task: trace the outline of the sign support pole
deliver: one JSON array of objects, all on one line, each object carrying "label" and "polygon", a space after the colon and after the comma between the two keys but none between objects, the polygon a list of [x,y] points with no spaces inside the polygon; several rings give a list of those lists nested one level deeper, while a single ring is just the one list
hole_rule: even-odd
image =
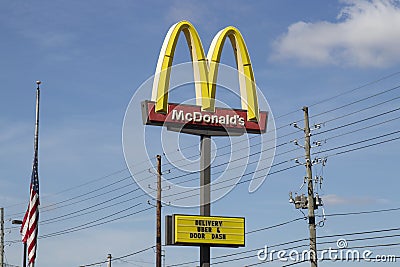
[{"label": "sign support pole", "polygon": [[2,206],[0,209],[0,267],[5,266],[4,261],[4,209]]},{"label": "sign support pole", "polygon": [[[211,216],[211,203],[210,193],[211,173],[211,136],[207,135],[201,135],[200,138],[200,215],[207,216]],[[200,245],[200,267],[210,267],[210,245]]]},{"label": "sign support pole", "polygon": [[157,155],[157,195],[156,212],[156,216],[157,220],[156,227],[156,267],[161,267],[161,210],[162,206],[161,199],[161,190],[162,192],[161,183],[161,177],[162,173],[161,166],[161,155]]}]

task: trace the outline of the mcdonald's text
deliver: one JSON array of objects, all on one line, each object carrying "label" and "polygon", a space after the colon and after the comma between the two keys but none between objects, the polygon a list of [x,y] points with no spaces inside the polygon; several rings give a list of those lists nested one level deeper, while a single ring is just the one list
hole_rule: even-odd
[{"label": "mcdonald's text", "polygon": [[247,121],[247,111],[241,109],[215,108],[214,112],[207,111],[203,111],[200,106],[192,105],[175,104],[171,103],[168,104],[168,112],[166,113],[155,112],[155,102],[151,101],[145,101],[142,103],[143,119],[144,124],[151,125],[184,127],[188,129],[206,129],[219,131],[223,130],[253,133],[263,133],[266,131],[267,117],[267,112],[260,112],[260,117],[259,121]]}]

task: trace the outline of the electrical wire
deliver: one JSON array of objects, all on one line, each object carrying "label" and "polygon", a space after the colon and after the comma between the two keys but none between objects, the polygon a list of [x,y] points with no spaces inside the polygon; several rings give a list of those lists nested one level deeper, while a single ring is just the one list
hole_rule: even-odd
[{"label": "electrical wire", "polygon": [[[271,150],[271,148],[262,151],[258,151],[247,156],[246,156],[232,160],[229,160],[213,166],[213,168],[220,167],[225,165],[229,163],[244,159],[249,158],[252,156],[259,154],[268,150]],[[185,173],[168,179],[168,181],[176,180],[177,179],[199,173],[201,171],[194,171],[196,172]],[[291,149],[287,151],[277,154],[271,157],[264,158],[264,160],[279,156],[285,154],[295,151],[299,149],[299,147],[293,149]],[[258,163],[259,159],[256,160],[251,162],[247,162],[246,164],[240,165],[233,168],[230,168],[230,170],[250,165],[251,164]],[[214,175],[216,174],[223,173],[225,170],[222,171],[213,173]],[[187,182],[191,180],[186,180],[183,182]],[[179,184],[183,184],[181,183],[176,183]],[[280,145],[276,146],[279,147],[279,146]]]},{"label": "electrical wire", "polygon": [[[335,95],[324,99],[313,103],[309,105],[308,106],[308,107],[312,107],[336,99],[340,97],[351,93],[357,91],[361,89],[380,82],[400,74],[400,71],[396,71],[398,72],[395,72],[377,79],[356,87]],[[290,112],[284,114],[276,118],[280,118],[285,117],[301,110],[302,109],[297,109]]]},{"label": "electrical wire", "polygon": [[354,133],[368,129],[385,124],[389,122],[391,122],[400,119],[400,115],[399,117],[397,117],[381,122],[371,125],[354,130],[344,133],[329,137],[324,139],[324,141],[330,140],[343,136]]},{"label": "electrical wire", "polygon": [[[41,211],[41,213],[53,210],[52,207],[56,206],[57,209],[64,207],[70,206],[81,202],[85,202],[88,200],[99,197],[102,197],[107,194],[117,191],[121,189],[126,188],[127,184],[120,187],[115,188],[105,192],[100,193],[96,195],[84,198],[85,199],[80,200],[67,204],[64,204],[65,203],[69,202],[73,200],[78,199],[102,190],[108,188],[111,186],[127,180],[131,178],[131,176],[128,176],[111,183],[92,190],[64,200],[44,206],[40,207]],[[16,216],[20,216],[24,214],[24,212],[21,212],[17,213],[7,215],[11,217]],[[47,211],[46,208],[50,208]],[[59,205],[63,204],[65,205]],[[133,184],[128,184],[131,185]]]},{"label": "electrical wire", "polygon": [[[98,191],[107,187],[108,186],[104,186],[100,188],[98,188],[96,189],[84,194],[76,196],[72,198],[62,201],[63,202],[71,201],[72,200],[94,192]],[[361,120],[362,121],[364,121],[375,117],[378,116],[387,114],[386,111],[385,113],[381,114]],[[113,183],[111,184],[115,184],[121,181],[131,178],[132,177],[126,177]],[[339,126],[340,128],[345,127],[359,122],[361,121],[357,121],[350,124]],[[388,101],[383,102],[373,106],[373,107],[379,105],[383,103],[386,103],[392,100],[388,100]],[[174,178],[184,177],[185,176],[189,174],[185,174]],[[56,203],[51,205],[50,206],[50,207],[56,205],[61,203]],[[11,214],[14,215],[19,215],[24,213],[19,213],[17,214]],[[76,202],[69,204],[72,205],[78,203]],[[338,129],[338,127],[335,128],[328,131]],[[398,109],[390,111],[388,112],[397,111],[397,110]],[[326,132],[325,130],[324,132],[316,133],[319,134]],[[281,145],[289,143],[290,142],[288,142],[281,144]],[[218,165],[219,166],[223,165],[223,163]],[[85,199],[81,201],[85,201],[88,199]],[[364,110],[368,108],[365,108],[361,110]],[[57,207],[58,208],[60,208],[60,206]],[[46,208],[47,206],[43,207]],[[45,211],[44,209],[42,212]],[[69,205],[65,205],[68,206],[70,206]],[[65,206],[61,206],[62,207],[64,207]]]},{"label": "electrical wire", "polygon": [[[54,194],[57,195],[70,191],[93,183],[98,181],[103,180],[110,177],[114,175],[122,172],[128,169],[126,168],[124,168],[124,169],[116,171],[101,177],[90,180],[82,184],[65,189]],[[22,205],[26,205],[26,202],[20,202],[22,203],[18,203],[10,205],[5,207],[7,209],[16,206]],[[49,196],[43,196],[45,197],[40,197],[43,199],[47,198]],[[13,215],[12,213],[11,215]]]},{"label": "electrical wire", "polygon": [[392,135],[399,133],[400,133],[400,130],[392,132],[385,134],[384,134],[370,138],[355,142],[344,145],[343,145],[328,149],[318,152],[319,153],[324,153],[335,150],[340,149],[351,146],[366,142],[367,142],[378,139]]},{"label": "electrical wire", "polygon": [[[391,139],[368,145],[357,148],[351,149],[326,156],[326,158],[346,153],[366,148],[393,141],[400,139],[400,137]],[[371,138],[341,146],[325,150],[320,153],[322,153],[354,145],[384,137],[398,132],[394,132],[376,137]],[[191,188],[182,193],[182,192],[170,194],[164,197],[170,197],[176,195],[180,195],[188,193],[191,193],[189,196],[182,196],[174,200],[181,200],[187,198],[193,197],[192,192],[198,191],[198,188]],[[235,180],[242,177],[250,175],[268,168],[266,167],[257,171],[253,171],[240,176],[235,176],[232,178],[222,181],[212,183],[213,186],[231,181]],[[254,177],[250,179],[244,180],[235,184],[237,185],[254,180],[265,178],[265,174],[264,176]],[[299,166],[300,165],[296,165],[290,167],[279,170],[268,174],[267,176],[277,173]],[[293,160],[287,160],[272,165],[271,167],[287,163]],[[233,185],[228,185],[221,187],[212,189],[211,192],[218,190],[226,188]],[[198,192],[196,192],[197,196]]]},{"label": "electrical wire", "polygon": [[[330,113],[330,112],[350,106],[364,101],[381,95],[396,90],[400,88],[400,86],[396,86],[391,88],[375,94],[365,97],[355,101],[349,103],[332,109],[310,116],[310,118],[312,118],[320,116],[324,114]],[[400,97],[396,97],[396,98],[391,99],[378,104],[376,105],[381,105],[381,104],[389,102],[399,98]]]},{"label": "electrical wire", "polygon": [[[375,97],[392,91],[400,88],[400,86],[397,86],[369,96],[352,102],[323,112],[312,116],[310,118],[316,117],[333,111],[337,111],[339,109],[350,106]],[[348,114],[338,117],[332,119],[324,122],[325,123],[333,121],[342,118],[370,109],[395,100],[400,98],[400,97],[396,97],[379,103]],[[189,159],[189,158],[198,157],[198,154],[197,154],[190,157],[179,160],[177,162],[181,161]],[[285,125],[280,127],[276,128],[276,130],[289,126],[290,125]],[[229,147],[231,145],[227,145],[220,148],[218,149],[222,149],[226,147]],[[267,142],[273,141],[279,139],[277,138],[273,139],[275,140],[267,140]],[[252,139],[258,136],[254,136],[249,138],[250,141]],[[290,135],[295,133],[297,132],[292,132],[294,133],[287,134]],[[189,147],[191,147],[198,146],[196,145],[192,146]],[[238,143],[240,142],[239,140]]]},{"label": "electrical wire", "polygon": [[93,223],[103,220],[111,216],[121,213],[139,205],[141,205],[139,204],[137,205],[136,205],[115,213],[114,214],[105,216],[99,219],[94,220],[90,222],[86,223],[70,228],[48,234],[42,235],[38,237],[40,239],[52,237],[67,234],[74,232],[80,231],[86,229],[91,228],[109,223],[125,218],[132,216],[137,214],[154,208],[155,207],[150,207],[121,216],[98,223],[94,224]]},{"label": "electrical wire", "polygon": [[[98,204],[97,203],[89,207],[84,208],[77,211],[72,212],[58,216],[44,220],[39,222],[40,225],[49,224],[74,218],[89,214],[98,211],[103,211],[108,208],[117,206],[118,205],[129,202],[143,195],[140,195],[135,197],[123,200],[116,203],[114,203],[104,207],[100,207],[97,206],[99,206],[110,201],[111,200],[107,200],[102,202]],[[87,212],[75,215],[77,214],[75,213],[79,213],[86,210],[94,208],[94,207],[99,207],[97,208],[98,209],[91,210]],[[120,195],[114,198],[114,199],[119,198],[125,195],[124,193],[124,195]],[[133,191],[135,191],[139,189],[139,188],[135,190]],[[70,216],[70,215],[74,215],[75,216]],[[131,191],[132,192],[127,192],[129,193],[133,192]]]},{"label": "electrical wire", "polygon": [[[400,108],[392,110],[385,112],[372,116],[346,124],[347,125],[342,125],[328,130],[316,133],[313,135],[316,135],[328,132],[342,128],[346,127],[375,118],[400,110]],[[254,155],[259,154],[268,150],[270,150],[273,148],[268,148],[261,151],[258,151],[247,156],[242,157],[237,159],[234,160],[236,161],[242,159],[244,159]],[[198,173],[199,171],[198,172],[188,173],[180,175],[170,179],[169,180],[177,179],[180,178],[185,177],[194,173]],[[232,162],[229,160],[213,167],[216,167],[221,166],[230,162]],[[375,125],[374,126],[382,124],[391,121],[396,120],[394,119],[390,120],[388,120],[382,123],[382,122]],[[277,145],[277,147],[290,143],[291,142],[288,142]],[[360,131],[361,129],[359,129],[352,132]],[[371,127],[366,127],[362,129],[365,129],[369,128]],[[339,136],[346,135],[344,134],[340,135],[337,136]],[[328,140],[329,138],[325,139]]]},{"label": "electrical wire", "polygon": [[[379,137],[375,137],[373,138],[372,138],[361,141],[351,144],[351,145],[356,144],[358,144],[362,142],[373,140]],[[386,135],[378,136],[380,137],[387,136],[390,134],[384,134]],[[340,148],[344,147],[345,146],[341,146]],[[375,145],[377,144],[373,144],[371,145]],[[329,151],[332,150],[331,148]],[[384,141],[387,142],[387,141],[388,140]],[[398,132],[393,132],[396,133]],[[392,134],[394,133],[389,133]],[[398,139],[397,137],[396,140]],[[325,152],[327,151],[322,151]],[[242,181],[245,182],[247,181]],[[348,146],[347,144],[346,146]],[[360,149],[359,147],[358,149]],[[352,149],[351,151],[353,151]],[[272,172],[271,174],[273,174]],[[240,184],[239,182],[238,184]],[[220,187],[219,189],[221,189]],[[217,188],[216,190],[218,190]]]},{"label": "electrical wire", "polygon": [[396,108],[376,115],[370,116],[366,118],[354,121],[353,122],[338,126],[324,131],[318,132],[312,135],[317,135],[332,131],[346,127],[353,125],[370,120],[376,118],[392,113],[400,110],[400,108]]},{"label": "electrical wire", "polygon": [[[389,229],[367,230],[369,231],[350,232],[330,235],[318,236],[317,235],[317,239],[323,239],[335,237],[352,236],[371,234],[392,232],[396,231],[400,231],[400,228],[387,228]],[[400,207],[396,208],[376,210],[354,212],[340,213],[332,214],[328,214],[325,216],[348,216],[364,214],[399,211]],[[253,230],[246,232],[246,234],[251,234],[271,229],[289,224],[300,220],[304,220],[306,217],[300,217],[295,219],[287,221],[273,225]],[[210,259],[217,259],[235,256],[248,253],[257,251],[264,248],[256,248],[239,252],[221,255],[219,256],[213,257]],[[345,239],[348,241],[358,241],[363,240],[378,239],[387,238],[395,236],[400,236],[400,234],[392,235],[388,235],[375,237],[369,237],[353,239]],[[281,246],[286,245],[297,243],[309,240],[309,238],[303,238],[301,239],[295,240],[277,244],[270,245],[269,248],[273,248]],[[198,262],[196,261],[190,261],[188,262],[180,263],[176,264],[168,265],[168,267],[180,266]],[[323,244],[332,243],[333,241],[327,242],[321,242],[317,244]]]},{"label": "electrical wire", "polygon": [[[152,247],[148,247],[125,255],[113,258],[113,260],[120,260],[129,257],[145,252],[145,251],[153,249],[156,246],[150,246]],[[86,267],[91,266],[99,265],[105,263],[107,263],[107,260],[106,260],[98,262],[82,265]]]}]

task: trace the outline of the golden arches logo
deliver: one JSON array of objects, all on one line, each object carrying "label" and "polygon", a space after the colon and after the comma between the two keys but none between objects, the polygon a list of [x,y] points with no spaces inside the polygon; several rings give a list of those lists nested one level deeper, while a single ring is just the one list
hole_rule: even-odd
[{"label": "golden arches logo", "polygon": [[180,33],[183,32],[190,51],[193,67],[196,96],[196,104],[204,110],[214,112],[215,108],[216,82],[223,45],[228,37],[234,51],[238,72],[241,97],[242,109],[247,111],[247,120],[258,122],[260,113],[258,105],[258,101],[254,75],[247,47],[239,30],[231,26],[225,28],[217,33],[212,42],[206,58],[201,41],[197,32],[193,25],[187,21],[182,21],[171,26],[164,40],[160,53],[156,69],[156,74],[153,83],[152,96],[151,100],[155,102],[155,112],[160,113],[168,113],[168,96],[171,68],[176,46]]},{"label": "golden arches logo", "polygon": [[[159,56],[155,74],[148,79],[137,89],[128,106],[124,120],[123,137],[124,153],[128,167],[137,183],[150,195],[154,195],[154,191],[148,191],[148,182],[141,172],[136,171],[136,163],[146,157],[149,168],[154,168],[148,148],[158,144],[156,138],[158,134],[166,160],[175,168],[185,173],[198,173],[199,169],[195,163],[200,161],[200,172],[207,166],[211,167],[211,163],[218,154],[210,154],[210,152],[217,153],[217,148],[209,147],[214,143],[206,141],[215,136],[228,136],[231,144],[227,146],[231,153],[224,153],[228,159],[225,171],[213,176],[212,183],[224,184],[223,188],[218,187],[210,196],[210,203],[226,195],[246,173],[251,156],[253,174],[249,186],[249,192],[254,192],[264,181],[274,159],[275,148],[270,146],[270,141],[276,141],[275,123],[268,103],[262,92],[256,87],[251,61],[244,39],[237,29],[230,26],[219,31],[213,39],[207,55],[205,53],[197,31],[192,24],[186,21],[182,21],[171,26],[165,38]],[[172,199],[174,206],[194,207],[199,205],[196,195],[189,193],[200,188],[184,185],[162,178],[174,191],[173,195],[190,194],[188,197]],[[181,150],[181,134],[201,136],[203,150],[199,159],[188,158]],[[172,66],[178,38],[184,35],[192,59],[189,63]],[[192,87],[193,81],[196,94],[196,106],[192,102],[193,98],[175,103],[168,99],[168,93],[183,86]],[[230,42],[236,59],[236,68],[232,68],[219,62],[225,42]],[[240,88],[241,108],[232,108],[229,103],[216,100],[216,90],[225,89],[221,94],[237,100],[237,83]],[[249,134],[259,135],[253,142],[256,146],[250,145]],[[160,126],[164,128],[160,131],[146,126]],[[141,132],[140,124],[146,125]],[[151,100],[147,95],[152,91]]]}]

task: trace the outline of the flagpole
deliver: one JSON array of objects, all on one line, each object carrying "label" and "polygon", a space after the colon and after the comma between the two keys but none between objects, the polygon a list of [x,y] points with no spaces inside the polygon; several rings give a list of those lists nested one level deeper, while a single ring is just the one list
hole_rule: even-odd
[{"label": "flagpole", "polygon": [[40,95],[40,87],[41,81],[37,80],[39,81],[36,81],[37,86],[36,93],[36,117],[35,126],[34,145],[34,149],[35,163],[33,164],[38,164],[38,146],[39,128],[39,113]]},{"label": "flagpole", "polygon": [[[40,96],[40,87],[41,81],[37,80],[39,81],[36,81],[37,86],[36,91],[36,116],[35,125],[34,144],[34,164],[33,168],[36,168],[37,173],[38,171],[38,161],[39,141],[39,124]],[[35,265],[35,261],[33,261],[30,265],[30,267],[34,267]]]}]

